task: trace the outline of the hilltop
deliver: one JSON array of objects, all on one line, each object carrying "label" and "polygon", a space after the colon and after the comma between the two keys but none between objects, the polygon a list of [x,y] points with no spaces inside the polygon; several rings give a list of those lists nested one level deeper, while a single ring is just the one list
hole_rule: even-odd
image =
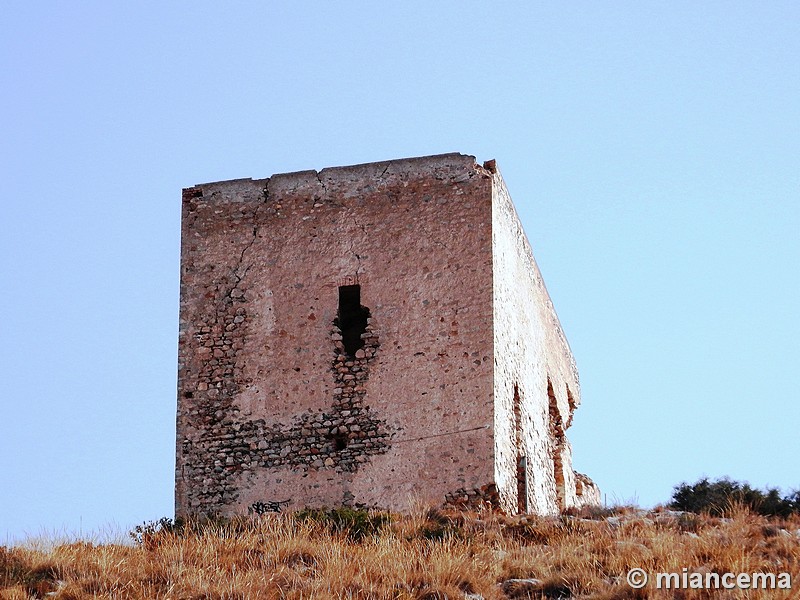
[{"label": "hilltop", "polygon": [[[179,600],[268,598],[437,599],[574,598],[601,600],[633,598],[722,598],[743,596],[720,589],[656,590],[654,580],[656,572],[671,572],[705,578],[726,573],[787,573],[793,583],[800,581],[800,518],[772,519],[734,508],[721,518],[664,509],[649,511],[625,507],[552,517],[509,517],[489,512],[467,512],[420,509],[406,516],[346,509],[277,514],[215,522],[175,524],[168,520],[136,528],[133,543],[100,545],[84,542],[60,545],[47,552],[23,547],[0,548],[0,599],[45,598],[77,600],[92,598],[169,598]],[[645,589],[635,590],[625,580],[632,568],[641,568],[652,577]],[[747,598],[791,598],[791,591],[749,590]]]}]

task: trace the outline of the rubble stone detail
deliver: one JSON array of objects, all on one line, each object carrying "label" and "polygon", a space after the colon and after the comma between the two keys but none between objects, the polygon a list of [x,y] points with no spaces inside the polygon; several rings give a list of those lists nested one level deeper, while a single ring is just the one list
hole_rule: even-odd
[{"label": "rubble stone detail", "polygon": [[[229,294],[223,290],[223,301],[213,305],[227,307],[221,314],[211,314],[199,331],[200,354],[205,357],[198,387],[208,399],[190,413],[200,419],[206,430],[195,445],[187,439],[182,450],[188,466],[184,468],[184,477],[200,489],[192,509],[210,513],[219,502],[232,502],[239,498],[235,482],[241,473],[256,468],[333,469],[337,472],[353,472],[371,456],[386,452],[391,435],[384,421],[375,418],[370,408],[364,404],[365,387],[370,365],[381,345],[370,317],[362,337],[363,347],[349,357],[344,348],[340,329],[335,320],[330,331],[333,349],[332,371],[334,384],[332,405],[324,411],[300,414],[289,426],[278,424],[268,425],[263,419],[243,420],[238,418],[239,411],[231,402],[238,388],[234,382],[237,330],[247,322],[243,296],[234,287]],[[215,282],[215,289],[226,290],[226,282]]]},{"label": "rubble stone detail", "polygon": [[499,508],[499,494],[495,484],[487,484],[478,488],[469,489],[461,488],[445,495],[445,504],[461,508],[479,509],[487,507],[495,509]]}]

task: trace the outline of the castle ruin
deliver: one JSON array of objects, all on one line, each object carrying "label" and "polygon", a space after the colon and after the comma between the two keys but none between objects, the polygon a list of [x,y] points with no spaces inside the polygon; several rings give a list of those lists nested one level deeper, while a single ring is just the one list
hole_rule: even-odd
[{"label": "castle ruin", "polygon": [[505,185],[492,160],[480,166],[471,155],[449,154],[197,185],[183,191],[176,478],[176,514],[239,514],[269,506],[375,506],[402,511],[416,501],[462,505],[490,504],[509,513],[530,512],[545,514],[599,501],[599,490],[586,476],[573,472],[571,447],[565,433],[581,400],[577,368]]}]

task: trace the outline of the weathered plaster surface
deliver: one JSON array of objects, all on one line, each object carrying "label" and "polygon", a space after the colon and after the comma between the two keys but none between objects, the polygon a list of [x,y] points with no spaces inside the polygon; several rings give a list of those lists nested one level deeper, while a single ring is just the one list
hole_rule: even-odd
[{"label": "weathered plaster surface", "polygon": [[[518,496],[518,460],[523,455],[527,482],[527,498],[525,502],[529,511],[546,514],[582,504],[587,500],[577,496],[570,445],[564,433],[571,422],[573,410],[580,404],[580,389],[577,368],[527,239],[501,175],[497,172],[493,178],[493,206],[492,225],[493,251],[494,363],[495,437],[495,472],[501,505],[507,512],[516,512],[521,505]],[[514,406],[515,386],[520,403],[516,411]],[[555,402],[551,402],[548,385],[552,391]],[[561,484],[561,493],[557,488],[557,477]]]}]

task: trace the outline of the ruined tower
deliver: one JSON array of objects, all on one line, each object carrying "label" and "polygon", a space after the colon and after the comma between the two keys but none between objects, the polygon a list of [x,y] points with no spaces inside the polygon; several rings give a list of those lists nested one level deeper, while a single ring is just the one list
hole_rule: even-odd
[{"label": "ruined tower", "polygon": [[369,505],[401,510],[414,501],[461,504],[492,503],[509,512],[548,513],[599,500],[599,491],[589,479],[573,471],[570,444],[564,434],[580,401],[579,373],[503,181],[492,162],[479,166],[471,155],[449,154],[198,185],[183,191],[176,481],[176,512],[235,514],[283,501],[292,506]]}]

